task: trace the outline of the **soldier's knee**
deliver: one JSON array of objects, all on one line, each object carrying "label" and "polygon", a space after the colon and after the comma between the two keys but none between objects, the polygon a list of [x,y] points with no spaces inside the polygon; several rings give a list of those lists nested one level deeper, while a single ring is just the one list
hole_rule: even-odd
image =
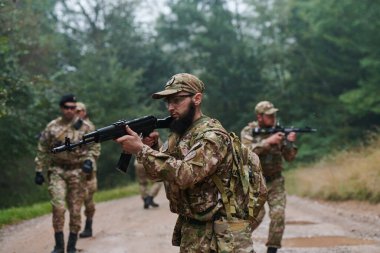
[{"label": "soldier's knee", "polygon": [[281,221],[285,219],[285,211],[280,209],[281,210],[275,210],[271,212],[270,211],[270,215],[271,219],[275,219]]},{"label": "soldier's knee", "polygon": [[65,212],[65,207],[61,205],[53,205],[52,210],[53,215],[63,216]]}]

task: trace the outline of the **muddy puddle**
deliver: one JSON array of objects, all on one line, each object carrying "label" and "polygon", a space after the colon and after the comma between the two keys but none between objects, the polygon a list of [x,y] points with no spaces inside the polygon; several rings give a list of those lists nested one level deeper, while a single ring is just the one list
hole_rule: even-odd
[{"label": "muddy puddle", "polygon": [[343,246],[366,245],[372,245],[378,243],[377,241],[360,239],[341,236],[316,236],[312,237],[305,237],[291,238],[283,239],[283,247],[298,247],[302,248],[315,247],[332,247]]}]

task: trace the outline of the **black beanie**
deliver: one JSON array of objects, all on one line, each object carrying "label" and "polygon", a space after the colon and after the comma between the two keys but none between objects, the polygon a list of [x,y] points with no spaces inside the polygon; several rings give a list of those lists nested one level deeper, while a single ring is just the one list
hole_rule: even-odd
[{"label": "black beanie", "polygon": [[76,97],[72,94],[65,94],[67,95],[63,95],[60,100],[59,104],[61,107],[67,102],[77,102],[76,99]]}]

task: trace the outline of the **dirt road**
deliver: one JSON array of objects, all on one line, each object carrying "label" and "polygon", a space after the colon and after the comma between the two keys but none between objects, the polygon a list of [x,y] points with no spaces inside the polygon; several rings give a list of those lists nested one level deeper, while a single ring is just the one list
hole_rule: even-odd
[{"label": "dirt road", "polygon": [[[290,196],[287,205],[287,223],[283,243],[283,247],[280,252],[297,253],[305,252],[312,253],[360,253],[380,253],[380,205],[374,206],[359,204],[354,202],[339,204],[323,203]],[[176,216],[170,213],[167,200],[162,193],[157,200],[160,204],[159,208],[146,210],[142,209],[142,200],[137,196],[98,204],[94,225],[94,237],[90,239],[79,239],[78,247],[82,253],[141,253],[162,252],[167,253],[178,252],[178,248],[171,246],[171,235]],[[51,223],[51,214],[12,226],[0,230],[0,253],[37,253],[50,252],[54,244]],[[256,253],[266,253],[265,243],[269,222],[267,216],[262,225],[253,234]]]}]

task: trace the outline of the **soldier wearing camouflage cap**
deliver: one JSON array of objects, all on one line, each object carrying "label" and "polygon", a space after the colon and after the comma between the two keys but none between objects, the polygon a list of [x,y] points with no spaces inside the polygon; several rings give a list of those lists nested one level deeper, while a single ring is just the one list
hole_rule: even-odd
[{"label": "soldier wearing camouflage cap", "polygon": [[[270,101],[261,101],[256,105],[255,110],[257,121],[251,122],[241,131],[241,141],[254,152],[259,155],[263,171],[264,176],[266,180],[268,192],[268,197],[269,215],[271,220],[270,224],[268,240],[266,244],[268,253],[276,253],[277,249],[281,247],[281,242],[285,226],[285,215],[286,195],[284,185],[284,178],[281,173],[283,169],[283,158],[287,161],[291,161],[295,159],[297,152],[297,148],[294,143],[296,139],[296,133],[292,132],[286,136],[280,132],[272,134],[253,134],[254,128],[270,128],[276,126],[276,114],[278,110]],[[260,214],[261,221],[265,214],[265,209],[263,208]]]},{"label": "soldier wearing camouflage cap", "polygon": [[59,104],[61,111],[61,116],[50,122],[41,134],[38,145],[37,151],[37,155],[35,159],[36,167],[35,183],[39,185],[43,184],[45,180],[43,173],[44,169],[48,171],[48,190],[51,197],[53,225],[55,233],[55,246],[52,253],[65,253],[63,228],[64,229],[66,205],[70,213],[69,231],[70,231],[67,247],[67,253],[77,253],[76,244],[81,224],[81,216],[80,211],[84,200],[85,186],[85,177],[91,173],[93,169],[93,165],[98,153],[94,145],[90,146],[84,146],[70,152],[65,152],[54,154],[50,151],[54,147],[63,144],[66,136],[74,142],[80,141],[82,136],[90,132],[92,128],[87,122],[80,119],[76,116],[76,100],[75,96],[71,94],[66,94],[60,99]]},{"label": "soldier wearing camouflage cap", "polygon": [[[93,225],[93,220],[95,212],[95,203],[93,198],[95,193],[97,190],[97,171],[96,160],[94,159],[92,172],[86,175],[86,183],[85,187],[86,187],[84,203],[85,208],[84,213],[86,218],[84,230],[79,234],[79,237],[82,238],[92,237],[93,233],[92,227]],[[84,121],[90,126],[90,130],[93,131],[95,130],[95,126],[90,120],[87,111],[86,105],[81,102],[76,102],[76,108],[77,116]],[[93,144],[94,152],[94,158],[98,158],[100,156],[100,152],[101,148],[100,143]]]},{"label": "soldier wearing camouflage cap", "polygon": [[[230,226],[222,222],[227,220],[229,209],[227,209],[223,202],[217,185],[223,188],[228,188],[232,175],[233,158],[231,140],[229,134],[218,121],[203,114],[201,110],[201,106],[205,84],[193,74],[181,73],[173,76],[165,85],[165,89],[152,95],[154,99],[164,99],[169,113],[174,119],[171,125],[171,133],[168,139],[161,147],[158,152],[150,147],[157,142],[159,133],[155,132],[143,139],[127,127],[128,134],[116,140],[122,145],[124,152],[135,154],[138,161],[144,165],[146,172],[151,179],[164,181],[167,198],[169,199],[171,211],[179,215],[173,233],[172,244],[180,247],[180,252],[254,252],[251,235],[252,229],[246,219],[248,214],[244,211],[246,206],[236,206],[236,212],[233,212],[232,223],[236,221],[236,226]],[[258,158],[254,166],[259,166]],[[216,224],[224,224],[220,226]]]}]

